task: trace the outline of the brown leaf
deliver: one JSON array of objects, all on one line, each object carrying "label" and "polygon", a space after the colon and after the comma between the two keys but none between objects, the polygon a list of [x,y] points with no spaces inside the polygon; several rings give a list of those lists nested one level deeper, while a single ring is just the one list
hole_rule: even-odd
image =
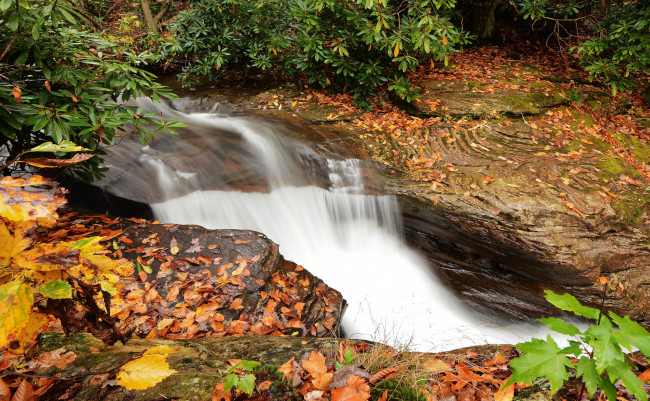
[{"label": "brown leaf", "polygon": [[304,395],[304,401],[327,401],[327,397],[324,397],[324,392],[319,390],[314,390]]},{"label": "brown leaf", "polygon": [[650,379],[650,369],[646,369],[645,371],[638,375],[638,378],[644,383],[649,381]]},{"label": "brown leaf", "polygon": [[4,381],[3,379],[0,379],[0,401],[10,401],[11,397],[11,391],[9,387]]},{"label": "brown leaf", "polygon": [[28,379],[23,379],[23,380],[16,391],[11,401],[34,401],[34,393],[32,385],[26,380]]},{"label": "brown leaf", "polygon": [[302,382],[300,375],[300,368],[299,364],[294,360],[296,359],[292,357],[289,361],[279,367],[278,370],[279,372],[284,373],[284,378],[290,385],[294,387],[298,387]]},{"label": "brown leaf", "polygon": [[22,106],[21,99],[22,91],[21,89],[17,87],[13,87],[12,92],[12,94],[20,106],[21,108]]},{"label": "brown leaf", "polygon": [[317,352],[313,351],[310,354],[309,359],[302,361],[302,367],[315,379],[326,373],[328,369],[325,363],[326,358],[321,354]]},{"label": "brown leaf", "polygon": [[68,166],[80,163],[85,161],[93,157],[95,155],[88,153],[79,153],[68,159],[61,159],[39,158],[32,158],[23,160],[24,163],[37,167],[46,168],[52,168]]},{"label": "brown leaf", "polygon": [[230,390],[226,391],[224,390],[225,386],[225,383],[221,383],[216,386],[213,393],[212,400],[213,401],[230,401],[231,399],[231,392]]},{"label": "brown leaf", "polygon": [[334,373],[330,372],[328,372],[316,378],[315,377],[312,383],[317,389],[324,389],[329,386],[332,382]]},{"label": "brown leaf", "polygon": [[398,371],[399,371],[404,367],[397,366],[395,367],[388,367],[380,370],[376,372],[370,377],[369,382],[373,385],[385,380],[388,380],[396,375]]},{"label": "brown leaf", "polygon": [[268,390],[273,382],[271,380],[267,380],[265,381],[264,381],[258,385],[257,386],[258,391],[262,392]]},{"label": "brown leaf", "polygon": [[497,354],[493,359],[489,360],[484,363],[484,366],[489,367],[489,366],[505,364],[507,362],[505,358],[502,354]]}]

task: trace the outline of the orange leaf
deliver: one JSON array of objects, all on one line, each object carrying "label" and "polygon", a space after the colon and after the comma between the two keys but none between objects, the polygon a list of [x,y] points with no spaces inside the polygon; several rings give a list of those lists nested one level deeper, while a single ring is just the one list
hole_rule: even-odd
[{"label": "orange leaf", "polygon": [[21,98],[22,93],[21,89],[17,87],[13,87],[12,92],[12,93],[14,97],[21,107],[22,107]]},{"label": "orange leaf", "polygon": [[645,371],[638,375],[638,378],[645,383],[646,381],[647,383],[650,379],[650,369],[645,370]]},{"label": "orange leaf", "polygon": [[494,397],[495,401],[510,401],[513,399],[514,393],[514,385],[512,384],[505,388],[502,388],[494,394]]},{"label": "orange leaf", "polygon": [[348,386],[338,388],[331,391],[331,401],[367,401],[370,397],[370,388],[365,379],[353,374],[348,380]]},{"label": "orange leaf", "polygon": [[443,46],[444,44],[445,46],[448,44],[448,40],[447,36],[443,36],[442,39]]},{"label": "orange leaf", "polygon": [[315,379],[317,379],[328,371],[325,363],[326,358],[321,354],[317,352],[312,351],[308,360],[302,360],[302,367],[309,372],[311,376]]},{"label": "orange leaf", "polygon": [[23,379],[23,380],[16,391],[11,401],[34,401],[34,393],[33,388],[27,379]]},{"label": "orange leaf", "polygon": [[9,387],[4,381],[5,380],[0,379],[0,401],[10,401],[11,395],[11,391]]},{"label": "orange leaf", "polygon": [[598,282],[602,285],[604,285],[608,283],[608,279],[605,277],[602,276],[598,278]]}]

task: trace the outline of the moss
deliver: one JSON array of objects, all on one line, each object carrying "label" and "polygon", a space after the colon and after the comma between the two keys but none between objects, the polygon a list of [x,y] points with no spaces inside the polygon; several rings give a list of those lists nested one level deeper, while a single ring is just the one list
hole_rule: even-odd
[{"label": "moss", "polygon": [[644,214],[650,213],[650,195],[628,194],[624,198],[610,202],[612,207],[626,224],[633,226],[637,226],[645,221]]},{"label": "moss", "polygon": [[388,391],[388,399],[403,401],[421,401],[427,399],[427,398],[413,387],[406,384],[407,383],[390,380],[377,384],[371,391],[371,400],[377,400],[386,391]]},{"label": "moss", "polygon": [[632,138],[622,134],[616,134],[615,138],[625,149],[629,151],[635,156],[636,160],[646,163],[650,162],[650,146],[647,144],[645,144],[634,138]]},{"label": "moss", "polygon": [[607,179],[617,177],[622,174],[629,174],[632,169],[627,163],[617,158],[606,155],[596,166],[605,174]]}]

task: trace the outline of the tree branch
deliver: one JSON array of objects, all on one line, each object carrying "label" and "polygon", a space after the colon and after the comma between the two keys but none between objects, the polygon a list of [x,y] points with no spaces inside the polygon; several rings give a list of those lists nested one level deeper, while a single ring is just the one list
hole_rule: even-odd
[{"label": "tree branch", "polygon": [[172,2],[172,0],[167,0],[162,6],[160,10],[157,15],[153,19],[156,26],[158,26],[158,25],[171,6]]}]

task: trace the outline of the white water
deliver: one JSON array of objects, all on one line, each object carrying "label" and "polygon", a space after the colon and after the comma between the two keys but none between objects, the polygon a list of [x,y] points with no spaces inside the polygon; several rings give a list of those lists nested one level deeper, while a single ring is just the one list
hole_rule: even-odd
[{"label": "white water", "polygon": [[[247,193],[236,191],[214,191],[196,190],[185,195],[152,205],[156,217],[162,222],[196,224],[211,228],[253,229],[262,232],[278,244],[283,255],[301,265],[342,293],[349,305],[342,322],[343,331],[351,337],[370,339],[396,345],[409,345],[413,350],[438,351],[485,343],[513,343],[528,339],[540,329],[531,326],[494,327],[486,320],[471,311],[448,291],[431,272],[425,260],[407,247],[400,237],[401,226],[396,200],[391,196],[363,195],[362,175],[357,160],[326,160],[331,188],[324,189],[308,184],[310,179],[287,147],[287,142],[273,130],[272,126],[251,120],[206,114],[185,114],[174,112],[174,116],[193,125],[239,133],[265,172],[271,190],[267,193]],[[178,193],[178,183],[191,184],[196,177],[189,173],[167,168],[165,161],[146,154],[143,161],[154,165],[162,191],[172,196]]]}]

